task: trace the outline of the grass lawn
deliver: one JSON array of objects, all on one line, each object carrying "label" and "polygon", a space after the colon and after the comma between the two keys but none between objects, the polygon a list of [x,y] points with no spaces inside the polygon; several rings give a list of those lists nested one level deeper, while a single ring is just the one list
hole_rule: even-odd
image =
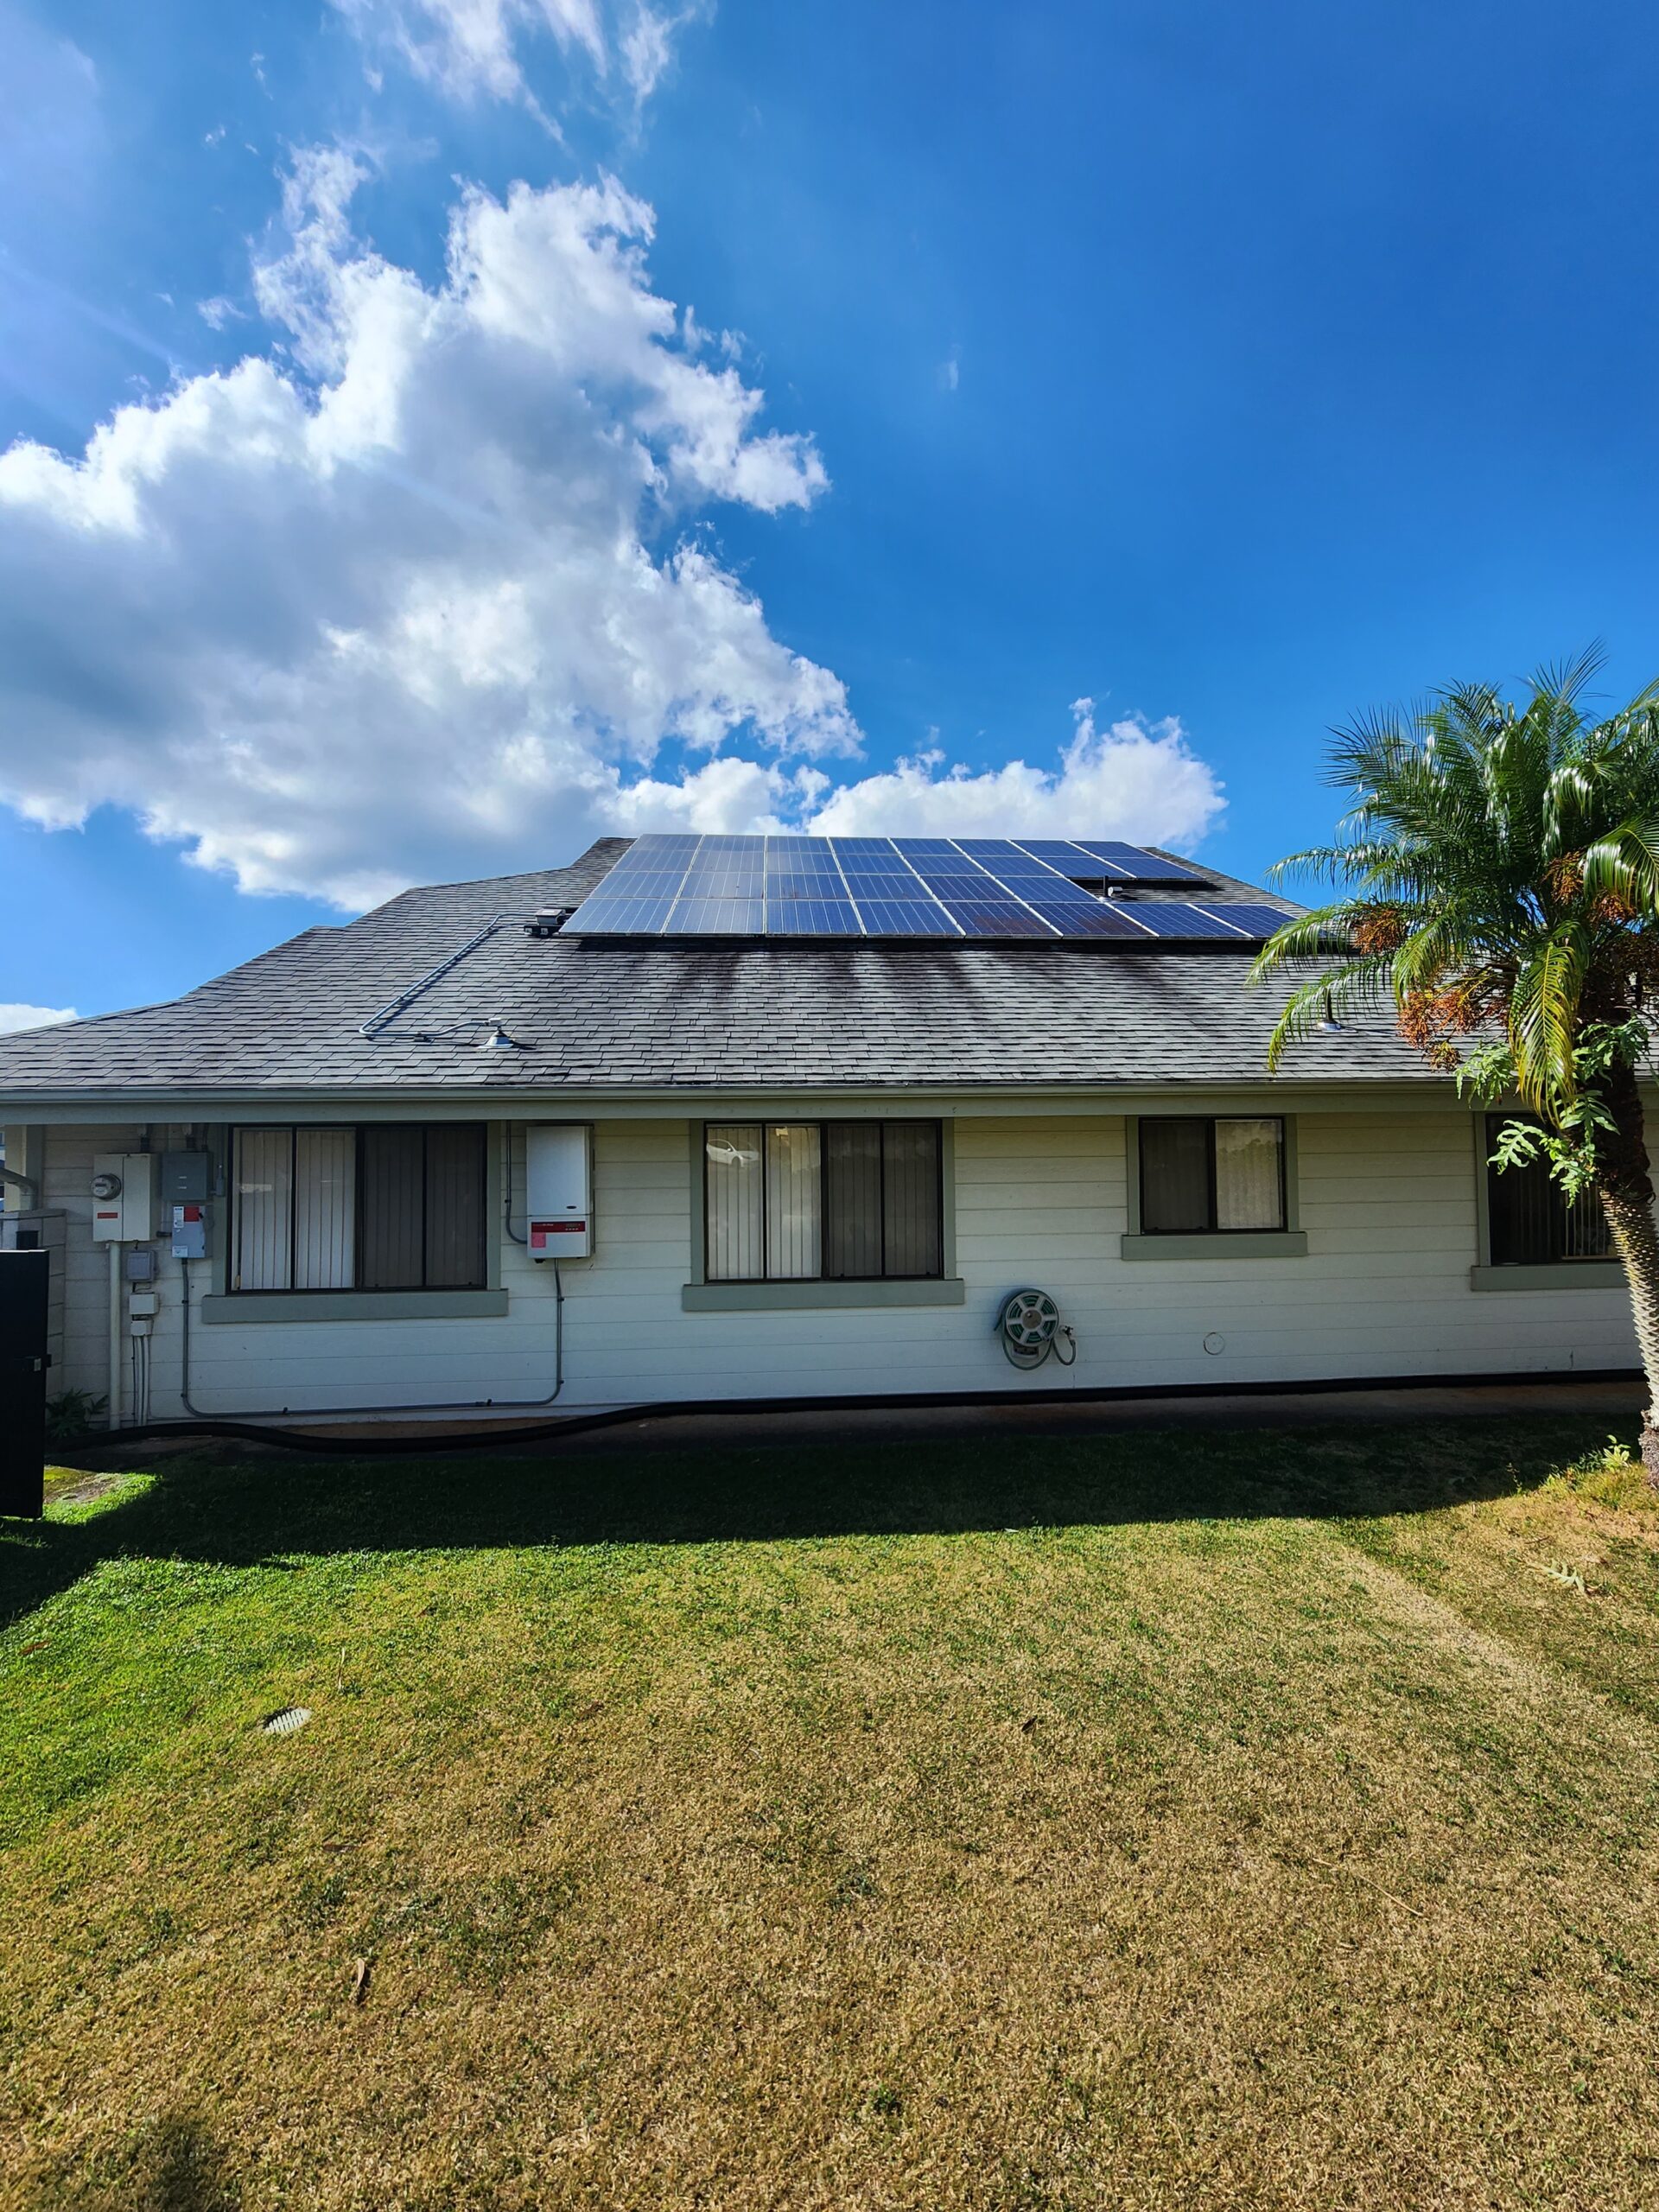
[{"label": "grass lawn", "polygon": [[[1520,1422],[582,1459],[341,1462],[175,1455],[0,1543],[0,2203],[33,2212],[543,2212],[543,2208],[808,2208],[1616,2207],[1659,2204],[1659,1510],[1629,1472],[1560,1473],[1603,1441],[1592,1428],[1544,1419]],[[314,1718],[283,1738],[257,1723],[291,1703]]]}]

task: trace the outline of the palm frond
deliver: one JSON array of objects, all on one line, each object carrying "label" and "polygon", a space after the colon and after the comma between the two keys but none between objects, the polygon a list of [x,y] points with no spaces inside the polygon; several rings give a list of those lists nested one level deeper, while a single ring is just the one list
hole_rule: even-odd
[{"label": "palm frond", "polygon": [[1525,1100],[1535,1110],[1543,1110],[1552,1100],[1571,1098],[1576,1089],[1573,1050],[1585,979],[1589,964],[1586,933],[1578,923],[1564,923],[1541,942],[1520,967],[1511,992],[1508,1026],[1519,1085]]},{"label": "palm frond", "polygon": [[1611,896],[1652,916],[1659,917],[1659,815],[1648,819],[1620,823],[1604,833],[1584,851],[1582,868],[1583,891],[1588,897]]},{"label": "palm frond", "polygon": [[1352,958],[1334,968],[1307,977],[1292,990],[1281,1008],[1267,1048],[1268,1071],[1276,1072],[1287,1049],[1311,1035],[1322,1021],[1359,1006],[1376,1006],[1385,1002],[1388,994],[1388,955],[1370,954]]}]

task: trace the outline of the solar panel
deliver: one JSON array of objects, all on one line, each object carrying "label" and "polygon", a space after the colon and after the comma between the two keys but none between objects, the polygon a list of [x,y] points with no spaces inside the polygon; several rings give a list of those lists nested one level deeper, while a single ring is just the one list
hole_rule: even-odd
[{"label": "solar panel", "polygon": [[895,850],[914,867],[942,864],[960,869],[963,863],[963,855],[951,841],[944,839],[894,839],[892,842]]},{"label": "solar panel", "polygon": [[1230,924],[1250,937],[1263,939],[1272,935],[1296,918],[1280,910],[1261,904],[1207,903],[1202,910]]},{"label": "solar panel", "polygon": [[861,897],[857,902],[866,933],[871,937],[958,938],[962,931],[944,909],[931,900],[924,900]]},{"label": "solar panel", "polygon": [[836,838],[827,841],[830,849],[842,867],[855,866],[890,873],[906,873],[909,866],[896,851],[892,840],[882,838]]},{"label": "solar panel", "polygon": [[1006,897],[976,899],[947,899],[945,907],[967,936],[976,938],[1036,938],[1052,941],[1058,932],[1056,925],[1046,924],[1027,906]]},{"label": "solar panel", "polygon": [[773,901],[769,896],[766,906],[766,934],[772,936],[831,935],[856,937],[861,933],[858,915],[852,903],[845,899],[803,899]]},{"label": "solar panel", "polygon": [[1010,841],[993,839],[963,839],[955,841],[959,849],[1006,883],[1019,878],[1052,880],[1054,871],[1051,866]]},{"label": "solar panel", "polygon": [[1144,849],[1116,841],[1074,840],[1082,851],[1105,862],[1130,880],[1141,883],[1186,882],[1202,880],[1192,870],[1177,865]]},{"label": "solar panel", "polygon": [[1147,941],[1147,934],[1121,905],[1116,906],[1081,894],[1077,902],[1060,900],[1033,892],[1028,903],[1066,938]]},{"label": "solar panel", "polygon": [[1135,880],[1127,870],[1116,867],[1077,844],[1066,841],[1021,840],[1020,848],[1034,858],[1044,861],[1068,878],[1090,881],[1128,884]]},{"label": "solar panel", "polygon": [[922,885],[913,872],[906,868],[897,873],[885,873],[849,861],[842,871],[847,887],[855,899],[866,897],[916,899],[925,897]]},{"label": "solar panel", "polygon": [[635,840],[567,925],[569,934],[905,938],[1052,940],[1260,942],[1287,918],[1277,909],[1244,902],[1108,901],[1079,887],[1089,882],[1201,883],[1195,873],[1118,840],[752,836],[652,833]]},{"label": "solar panel", "polygon": [[751,935],[765,935],[765,906],[762,899],[725,899],[683,897],[673,907],[665,928],[666,933]]},{"label": "solar panel", "polygon": [[1094,907],[1103,903],[1096,893],[1052,871],[1046,871],[1039,876],[1022,876],[1010,872],[1004,880],[1024,899],[1040,898],[1065,904],[1069,906]]},{"label": "solar panel", "polygon": [[1131,910],[1136,922],[1142,924],[1156,938],[1205,938],[1238,943],[1239,934],[1197,906],[1183,901],[1144,901],[1135,904]]},{"label": "solar panel", "polygon": [[924,863],[918,871],[922,881],[935,895],[944,899],[959,898],[972,899],[995,895],[1004,889],[1003,886],[984,874],[952,873],[933,868]]},{"label": "solar panel", "polygon": [[595,897],[584,902],[569,926],[578,925],[581,931],[601,934],[638,935],[659,933],[666,923],[674,902],[666,898],[647,899]]}]

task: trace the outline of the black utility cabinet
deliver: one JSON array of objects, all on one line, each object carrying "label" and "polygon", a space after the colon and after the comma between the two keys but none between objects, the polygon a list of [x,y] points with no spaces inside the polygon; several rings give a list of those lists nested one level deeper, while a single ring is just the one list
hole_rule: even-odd
[{"label": "black utility cabinet", "polygon": [[50,1260],[47,1250],[0,1251],[0,1515],[39,1517],[43,1511],[48,1349],[48,1298]]}]

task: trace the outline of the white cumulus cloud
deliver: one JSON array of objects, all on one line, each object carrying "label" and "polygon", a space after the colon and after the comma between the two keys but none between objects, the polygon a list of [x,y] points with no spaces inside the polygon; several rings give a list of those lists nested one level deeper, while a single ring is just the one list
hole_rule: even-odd
[{"label": "white cumulus cloud", "polygon": [[1178,721],[1148,723],[1135,716],[1097,728],[1091,699],[1073,702],[1074,733],[1051,767],[1033,766],[1020,758],[986,770],[950,764],[938,748],[899,762],[895,768],[830,791],[811,810],[810,828],[819,835],[1066,836],[1116,836],[1190,849],[1213,826],[1226,802],[1211,769],[1192,752]]},{"label": "white cumulus cloud", "polygon": [[53,829],[111,804],[251,892],[301,891],[357,908],[408,884],[563,863],[599,835],[652,830],[1118,834],[1190,848],[1223,808],[1218,784],[1174,722],[1097,724],[1087,701],[1053,752],[970,768],[935,749],[861,776],[861,737],[840,678],[773,636],[757,594],[725,564],[703,524],[725,505],[769,515],[811,509],[829,481],[810,436],[765,426],[763,394],[743,376],[741,340],[712,337],[649,283],[652,211],[613,181],[461,195],[451,213],[445,275],[425,283],[353,236],[359,159],[336,148],[300,156],[288,183],[281,249],[255,267],[252,295],[276,342],[111,415],[77,455],[22,442],[0,455],[0,802]]},{"label": "white cumulus cloud", "polygon": [[711,758],[735,737],[775,760],[856,751],[858,738],[840,680],[772,637],[759,602],[690,527],[715,502],[772,512],[810,506],[827,481],[810,439],[760,427],[762,397],[733,365],[695,358],[645,272],[652,212],[613,181],[463,197],[452,215],[446,277],[432,288],[354,241],[348,223],[356,163],[338,151],[304,156],[290,183],[287,250],[255,273],[259,305],[288,334],[289,350],[180,382],[156,403],[120,408],[74,458],[27,442],[0,454],[0,798],[41,824],[62,827],[111,802],[251,890],[308,890],[353,906],[411,880],[557,861],[620,823],[733,807],[789,783]]},{"label": "white cumulus cloud", "polygon": [[8,1034],[74,1020],[77,1016],[75,1008],[55,1008],[20,1002],[0,1002],[0,1034]]}]

